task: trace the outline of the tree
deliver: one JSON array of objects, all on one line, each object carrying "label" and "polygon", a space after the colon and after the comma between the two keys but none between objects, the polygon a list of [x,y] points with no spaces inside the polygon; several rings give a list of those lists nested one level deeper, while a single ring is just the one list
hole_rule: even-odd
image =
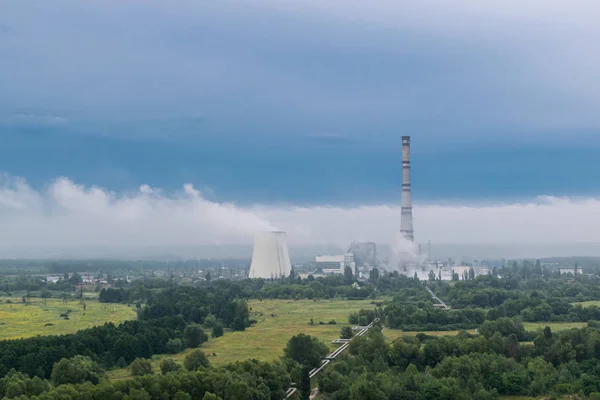
[{"label": "tree", "polygon": [[351,339],[354,335],[354,333],[351,327],[349,326],[345,326],[341,328],[341,338],[344,339]]},{"label": "tree", "polygon": [[200,350],[196,350],[186,356],[184,360],[184,367],[189,371],[194,371],[202,367],[207,367],[211,364],[208,359],[204,353]]},{"label": "tree", "polygon": [[435,272],[432,270],[430,270],[429,275],[428,277],[429,281],[435,281],[436,277]]},{"label": "tree", "polygon": [[231,324],[231,329],[235,331],[244,331],[247,326],[249,326],[249,311],[248,306],[246,301],[242,300],[235,300],[235,310],[233,322]]},{"label": "tree", "polygon": [[369,273],[369,280],[372,282],[377,282],[377,281],[379,278],[379,270],[375,267],[371,269]]},{"label": "tree", "polygon": [[63,384],[79,384],[87,382],[91,382],[94,384],[98,384],[104,376],[104,371],[94,362],[88,357],[79,355],[69,359],[64,358],[54,364],[51,375],[52,383],[56,386]]},{"label": "tree", "polygon": [[43,300],[43,304],[45,307],[47,303],[47,299],[52,297],[52,295],[50,291],[46,289],[43,289],[40,295],[40,296]]},{"label": "tree", "polygon": [[216,317],[212,314],[208,314],[204,319],[203,323],[204,327],[209,328],[213,328],[217,322],[217,321]]},{"label": "tree", "polygon": [[224,332],[223,326],[221,323],[217,323],[212,329],[212,337],[215,338],[223,336]]},{"label": "tree", "polygon": [[471,267],[469,270],[468,274],[469,280],[474,280],[475,278],[475,272],[473,268]]},{"label": "tree", "polygon": [[309,335],[306,335],[301,333],[292,337],[288,342],[284,351],[285,356],[303,365],[314,368],[320,365],[320,361],[329,351],[327,346],[316,338]]},{"label": "tree", "polygon": [[187,347],[191,348],[195,348],[201,345],[204,341],[208,340],[208,336],[205,333],[201,326],[197,324],[189,324],[184,330],[183,336]]},{"label": "tree", "polygon": [[153,373],[151,362],[149,360],[142,358],[136,358],[129,366],[132,376],[140,376],[149,375]]},{"label": "tree", "polygon": [[180,352],[181,351],[183,347],[183,343],[182,342],[179,338],[174,338],[176,339],[169,339],[167,343],[166,344],[167,351],[172,354],[176,354]]},{"label": "tree", "polygon": [[353,280],[353,274],[352,270],[350,266],[345,266],[344,271],[344,284],[348,285],[352,284]]},{"label": "tree", "polygon": [[209,270],[205,275],[205,279],[207,282],[211,282],[211,274]]},{"label": "tree", "polygon": [[69,282],[73,285],[78,285],[82,283],[83,281],[82,277],[76,272],[74,273],[73,273],[69,279]]},{"label": "tree", "polygon": [[309,366],[304,365],[301,370],[300,377],[299,391],[300,396],[300,400],[309,400],[311,391],[310,370]]},{"label": "tree", "polygon": [[208,392],[206,392],[203,397],[202,400],[222,400],[222,398],[212,393]]},{"label": "tree", "polygon": [[180,390],[180,391],[177,392],[173,398],[173,400],[192,400],[192,396],[191,395]]},{"label": "tree", "polygon": [[127,396],[123,397],[124,400],[151,400],[151,396],[146,390],[142,389],[137,390],[139,389],[132,388]]},{"label": "tree", "polygon": [[180,365],[176,363],[173,359],[169,358],[167,359],[163,359],[160,364],[160,369],[162,374],[165,375],[171,372],[174,372],[180,369],[181,367]]}]

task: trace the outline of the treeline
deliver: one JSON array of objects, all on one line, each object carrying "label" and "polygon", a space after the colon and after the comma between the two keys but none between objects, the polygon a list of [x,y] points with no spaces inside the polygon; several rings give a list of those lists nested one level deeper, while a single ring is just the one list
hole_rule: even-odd
[{"label": "treeline", "polygon": [[450,310],[443,310],[436,308],[430,303],[422,303],[421,307],[410,304],[406,305],[397,302],[393,302],[385,308],[386,325],[393,329],[402,329],[407,331],[428,330],[432,331],[441,330],[450,330],[471,329],[476,328],[486,320],[486,310],[478,309]]},{"label": "treeline", "polygon": [[349,348],[349,354],[332,364],[318,379],[319,389],[324,399],[376,400],[401,399],[495,399],[499,396],[579,395],[594,399],[600,398],[600,378],[597,372],[600,368],[600,332],[594,328],[575,329],[555,334],[548,327],[534,337],[533,344],[520,342],[514,332],[523,330],[518,321],[501,321],[507,324],[503,326],[504,336],[499,332],[491,332],[495,327],[489,326],[485,334],[474,336],[464,332],[454,337],[432,337],[420,334],[415,337],[404,337],[388,344],[381,333],[376,331],[352,341]]},{"label": "treeline", "polygon": [[[88,356],[104,368],[110,368],[116,365],[123,367],[137,358],[149,358],[155,354],[173,352],[173,342],[177,340],[190,347],[194,347],[206,339],[206,335],[199,324],[205,324],[207,328],[212,328],[213,336],[222,336],[223,326],[236,330],[244,330],[250,323],[248,307],[246,301],[237,297],[235,290],[227,290],[216,286],[208,288],[172,287],[156,292],[152,290],[136,288],[126,293],[135,293],[136,301],[146,303],[138,309],[138,321],[128,321],[116,326],[111,323],[89,329],[82,330],[74,334],[55,336],[44,336],[25,339],[0,341],[0,376],[12,369],[33,376],[48,378],[51,372],[53,364],[63,358],[70,358],[76,355]],[[190,343],[190,339],[184,336],[194,327],[196,339]],[[109,293],[122,293],[119,289]]]},{"label": "treeline", "polygon": [[110,323],[98,327],[82,330],[74,334],[55,336],[42,336],[24,339],[0,341],[0,376],[13,369],[33,377],[49,378],[54,364],[63,358],[69,358],[79,355],[87,356],[98,362],[105,368],[110,368],[116,365],[125,366],[138,357],[149,358],[154,354],[167,353],[167,342],[171,339],[180,337],[185,327],[185,321],[180,316],[175,316],[147,321],[128,321],[116,326]]},{"label": "treeline", "polygon": [[520,317],[523,321],[534,322],[583,322],[600,317],[600,308],[595,306],[585,307],[571,303],[600,299],[600,277],[584,275],[568,276],[552,274],[548,277],[535,275],[526,280],[522,276],[517,269],[517,273],[511,273],[501,279],[492,275],[479,276],[475,280],[456,282],[452,285],[445,282],[428,282],[435,292],[454,309],[477,308],[487,309],[487,318],[492,320],[503,317]]},{"label": "treeline", "polygon": [[[285,397],[285,392],[290,384],[290,376],[285,366],[279,362],[270,363],[253,360],[249,360],[220,367],[202,367],[189,371],[179,368],[174,371],[167,371],[163,374],[149,374],[125,381],[109,382],[105,380],[96,385],[89,382],[73,384],[54,384],[36,377],[32,379],[15,371],[10,372],[0,380],[0,394],[7,398],[16,398],[22,400],[135,400],[190,400],[194,399],[211,400],[235,400],[280,399]],[[61,371],[69,379],[78,379],[74,371]]]}]

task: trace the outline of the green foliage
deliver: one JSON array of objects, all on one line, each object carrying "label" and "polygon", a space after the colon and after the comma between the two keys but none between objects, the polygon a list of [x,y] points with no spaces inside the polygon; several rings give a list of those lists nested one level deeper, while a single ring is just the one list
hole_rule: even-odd
[{"label": "green foliage", "polygon": [[422,307],[412,304],[405,304],[397,302],[393,302],[385,308],[385,313],[387,317],[387,326],[393,329],[400,329],[412,331],[426,330],[430,331],[437,330],[447,330],[470,329],[476,328],[486,320],[486,311],[479,309],[452,310],[448,311],[433,307],[432,302],[424,303]]},{"label": "green foliage", "polygon": [[153,372],[152,365],[150,361],[146,359],[142,358],[137,358],[131,363],[129,367],[131,371],[131,376],[138,376],[151,375]]},{"label": "green foliage", "polygon": [[181,369],[181,365],[180,365],[170,358],[166,358],[168,359],[163,359],[160,364],[160,369],[162,374],[165,375],[171,372],[173,372],[177,371]]},{"label": "green foliage", "polygon": [[95,384],[100,382],[104,375],[103,370],[94,362],[88,357],[78,355],[72,358],[68,359],[63,358],[53,366],[51,376],[52,383],[56,386],[63,384],[77,384],[87,382],[91,382]]},{"label": "green foliage", "polygon": [[222,400],[222,399],[214,394],[207,392],[206,392],[202,399],[203,400]]},{"label": "green foliage", "polygon": [[209,314],[204,320],[203,325],[207,328],[212,328],[217,324],[217,320],[215,316],[213,314]]},{"label": "green foliage", "polygon": [[210,363],[208,359],[204,353],[200,350],[195,350],[187,355],[184,360],[184,367],[189,371],[194,371],[200,368],[205,367],[209,367]]},{"label": "green foliage", "polygon": [[183,344],[180,338],[174,338],[174,339],[170,339],[167,341],[166,348],[168,352],[172,354],[176,354],[180,352],[183,348]]},{"label": "green foliage", "polygon": [[495,334],[497,332],[502,336],[507,337],[513,334],[518,338],[522,340],[524,339],[526,335],[525,330],[523,324],[519,321],[514,319],[508,318],[500,318],[495,321],[486,321],[481,325],[479,329],[479,333],[488,338]]},{"label": "green foliage", "polygon": [[191,348],[195,348],[199,346],[208,339],[208,335],[206,334],[201,326],[197,324],[188,324],[185,328],[183,335],[187,347]]},{"label": "green foliage", "polygon": [[312,368],[319,366],[321,360],[329,351],[326,345],[318,340],[319,339],[303,334],[299,334],[292,337],[284,350],[285,356],[295,361],[304,366]]},{"label": "green foliage", "polygon": [[180,391],[177,392],[173,398],[173,400],[192,400],[192,399],[191,395],[180,390]]},{"label": "green foliage", "polygon": [[223,336],[224,332],[223,326],[221,323],[217,323],[213,326],[212,331],[212,337],[215,338]]},{"label": "green foliage", "polygon": [[351,327],[349,326],[345,326],[341,328],[341,338],[344,339],[351,339],[354,335],[354,333]]},{"label": "green foliage", "polygon": [[299,396],[300,400],[307,400],[310,398],[311,388],[311,381],[309,376],[310,372],[310,367],[306,366],[301,367],[300,378],[300,382],[298,387],[299,391]]}]

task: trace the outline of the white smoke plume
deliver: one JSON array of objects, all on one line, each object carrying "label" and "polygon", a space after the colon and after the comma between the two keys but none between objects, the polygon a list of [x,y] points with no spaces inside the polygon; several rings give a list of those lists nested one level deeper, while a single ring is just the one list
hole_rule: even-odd
[{"label": "white smoke plume", "polygon": [[[398,237],[400,214],[399,204],[350,207],[319,206],[309,207],[287,207],[259,205],[243,207],[234,204],[209,201],[191,185],[184,185],[182,190],[170,194],[145,185],[129,193],[117,193],[99,187],[79,185],[67,178],[58,178],[44,190],[35,190],[22,179],[5,176],[0,181],[0,247],[50,247],[54,246],[120,248],[135,246],[160,246],[164,248],[184,246],[251,245],[255,234],[260,231],[280,229],[286,231],[290,247],[312,245],[330,245],[345,250],[351,242],[364,240],[391,244],[395,254],[416,254],[416,248]],[[423,243],[430,239],[434,244],[479,245],[507,245],[514,244],[551,247],[555,243],[574,251],[583,243],[600,243],[600,231],[593,222],[600,219],[600,198],[575,199],[550,197],[540,197],[529,202],[508,204],[466,205],[416,205],[414,211],[416,241]]]}]

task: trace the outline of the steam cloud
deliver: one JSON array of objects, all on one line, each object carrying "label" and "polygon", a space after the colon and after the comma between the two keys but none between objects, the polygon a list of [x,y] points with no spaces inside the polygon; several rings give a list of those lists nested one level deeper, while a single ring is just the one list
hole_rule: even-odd
[{"label": "steam cloud", "polygon": [[[323,244],[345,247],[353,240],[368,240],[380,243],[392,243],[397,251],[415,252],[413,248],[396,237],[399,226],[400,212],[399,205],[383,205],[346,208],[330,206],[298,207],[271,207],[263,205],[245,207],[209,201],[191,185],[184,185],[181,191],[170,194],[143,184],[136,192],[118,194],[99,187],[78,185],[66,177],[58,178],[42,191],[35,190],[22,179],[5,176],[0,180],[0,246],[101,246],[105,247],[231,245],[251,244],[255,233],[264,230],[285,229],[290,246]],[[415,207],[414,215],[417,240],[457,244],[546,244],[553,243],[570,244],[600,242],[600,231],[592,222],[600,218],[600,198],[575,199],[551,197],[540,197],[531,202],[499,205],[424,205]]]}]

